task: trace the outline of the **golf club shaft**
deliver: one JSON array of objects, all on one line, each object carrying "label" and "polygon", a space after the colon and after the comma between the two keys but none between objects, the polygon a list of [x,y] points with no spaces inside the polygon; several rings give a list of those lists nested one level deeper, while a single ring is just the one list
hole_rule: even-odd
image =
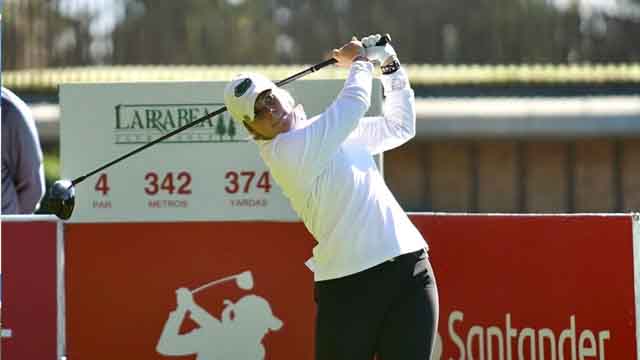
[{"label": "golf club shaft", "polygon": [[[141,146],[115,159],[88,173],[72,180],[71,186],[75,186],[83,181],[87,178],[109,167],[134,155],[144,150],[181,132],[199,124],[209,119],[226,111],[228,109],[224,106],[211,113],[205,115],[152,141]],[[276,83],[277,86],[283,86],[306,75],[319,70],[325,67],[336,63],[337,59],[331,58],[308,68]]]},{"label": "golf club shaft", "polygon": [[234,275],[221,279],[216,280],[205,284],[191,291],[194,294],[211,286],[221,283],[231,280],[237,276],[238,275]]},{"label": "golf club shaft", "polygon": [[[137,148],[129,152],[82,176],[76,178],[71,181],[70,188],[80,183],[89,177],[111,166],[136,154],[152,146],[185,130],[197,125],[210,118],[220,114],[227,110],[226,106],[224,106],[211,113],[205,115],[152,141]],[[283,86],[293,81],[337,62],[336,58],[331,58],[308,68],[276,83],[277,86]],[[376,46],[380,46],[389,43],[391,40],[390,35],[386,34],[377,42]]]}]

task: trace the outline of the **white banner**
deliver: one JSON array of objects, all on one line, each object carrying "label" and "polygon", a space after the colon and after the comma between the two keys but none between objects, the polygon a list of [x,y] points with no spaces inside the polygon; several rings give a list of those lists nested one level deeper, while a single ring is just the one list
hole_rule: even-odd
[{"label": "white banner", "polygon": [[[277,220],[292,221],[298,219],[259,156],[256,145],[249,140],[246,130],[232,121],[229,114],[225,112],[166,140],[92,176],[76,186],[76,203],[71,222],[249,220]],[[85,174],[161,136],[222,107],[224,82],[166,82],[79,84],[64,84],[60,89],[61,119],[61,173],[63,178],[72,179]],[[319,113],[330,104],[343,86],[343,80],[299,80],[285,86],[304,107],[309,116]],[[380,82],[376,81],[369,115],[380,115],[382,98]]]}]

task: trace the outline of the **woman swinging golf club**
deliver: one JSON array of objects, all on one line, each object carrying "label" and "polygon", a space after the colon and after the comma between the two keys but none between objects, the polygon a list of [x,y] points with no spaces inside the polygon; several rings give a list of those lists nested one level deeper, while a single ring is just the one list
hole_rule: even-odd
[{"label": "woman swinging golf club", "polygon": [[[252,294],[246,295],[235,302],[224,300],[224,308],[219,319],[214,316],[194,301],[193,296],[194,292],[185,288],[181,288],[176,290],[177,304],[176,309],[170,313],[166,321],[155,350],[164,355],[171,356],[189,355],[196,354],[198,360],[232,359],[255,360],[261,360],[265,358],[266,351],[262,343],[264,337],[271,331],[278,331],[283,325],[282,321],[274,315],[268,302],[262,297]],[[199,326],[185,334],[180,332],[181,324],[188,317]]]},{"label": "woman swinging golf club", "polygon": [[[219,115],[226,111],[228,107],[224,106],[220,108],[180,127],[156,139],[138,147],[86,173],[71,180],[67,179],[62,179],[57,181],[51,186],[46,204],[47,210],[62,220],[68,220],[72,215],[74,210],[76,193],[75,186],[83,182],[92,176],[141,152],[175,135],[200,124],[207,120]],[[283,86],[303,77],[326,67],[337,63],[337,59],[331,58],[309,67],[303,70],[277,82],[276,86]],[[379,40],[378,45],[386,44],[391,39],[387,34]]]},{"label": "woman swinging golf club", "polygon": [[[315,349],[317,360],[371,360],[376,353],[380,360],[421,360],[430,358],[438,322],[438,299],[435,279],[427,255],[427,244],[394,198],[376,167],[372,155],[400,146],[415,135],[414,93],[390,43],[379,45],[380,35],[371,35],[360,40],[354,39],[332,53],[338,65],[351,68],[344,87],[333,103],[321,114],[309,118],[289,94],[261,75],[252,73],[239,75],[226,86],[224,96],[226,106],[234,119],[245,126],[257,143],[260,154],[293,206],[317,241],[314,251],[314,272],[317,308]],[[370,104],[374,63],[381,66],[383,87],[386,97],[382,116],[363,117]]]}]

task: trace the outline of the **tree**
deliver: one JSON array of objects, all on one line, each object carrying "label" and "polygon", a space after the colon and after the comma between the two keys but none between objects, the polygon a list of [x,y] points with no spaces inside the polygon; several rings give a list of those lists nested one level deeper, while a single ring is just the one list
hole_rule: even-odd
[{"label": "tree", "polygon": [[236,133],[236,131],[235,124],[233,119],[229,118],[228,126],[227,129],[227,133],[231,141],[233,141],[235,137]]},{"label": "tree", "polygon": [[121,64],[247,64],[272,63],[275,59],[275,48],[276,28],[268,15],[267,5],[261,1],[245,1],[237,5],[233,2],[196,0],[159,2],[150,0],[125,0],[125,16],[122,22],[117,25],[114,34],[114,63]]},{"label": "tree", "polygon": [[73,15],[65,13],[60,8],[60,0],[7,0],[4,5],[2,23],[2,65],[3,69],[46,68],[44,67],[84,65],[91,63],[90,48],[92,40],[89,27],[94,15],[88,8],[77,8]]},{"label": "tree", "polygon": [[219,137],[220,141],[223,141],[223,137],[226,133],[227,130],[224,123],[224,117],[221,113],[217,118],[216,129],[216,133]]},{"label": "tree", "polygon": [[[136,0],[111,0],[107,2],[92,2],[76,0],[5,0],[2,39],[6,49],[2,57],[3,67],[7,69],[101,64],[252,64],[315,63],[329,56],[331,50],[347,41],[354,35],[359,37],[372,33],[390,33],[403,63],[477,63],[482,64],[561,63],[570,61],[627,62],[640,60],[639,47],[635,46],[640,35],[640,0],[618,0],[619,9],[615,11],[595,9],[590,15],[580,11],[580,1],[574,0],[567,8],[558,8],[552,0],[404,0],[391,3],[385,0],[271,0],[263,1],[241,0],[193,0],[171,1]],[[114,30],[105,34],[96,34],[105,9],[118,8]],[[97,44],[105,45],[103,54],[97,57],[95,50]]]}]

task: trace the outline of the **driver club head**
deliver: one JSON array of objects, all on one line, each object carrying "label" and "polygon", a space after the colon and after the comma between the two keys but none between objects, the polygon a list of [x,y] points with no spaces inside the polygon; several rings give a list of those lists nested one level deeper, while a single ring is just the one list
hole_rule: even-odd
[{"label": "driver club head", "polygon": [[253,277],[250,271],[244,271],[244,272],[237,275],[236,280],[238,287],[245,290],[251,290],[253,287]]},{"label": "driver club head", "polygon": [[63,220],[66,220],[70,218],[73,212],[75,201],[75,188],[70,180],[58,180],[51,186],[48,203],[48,209],[59,218]]}]

